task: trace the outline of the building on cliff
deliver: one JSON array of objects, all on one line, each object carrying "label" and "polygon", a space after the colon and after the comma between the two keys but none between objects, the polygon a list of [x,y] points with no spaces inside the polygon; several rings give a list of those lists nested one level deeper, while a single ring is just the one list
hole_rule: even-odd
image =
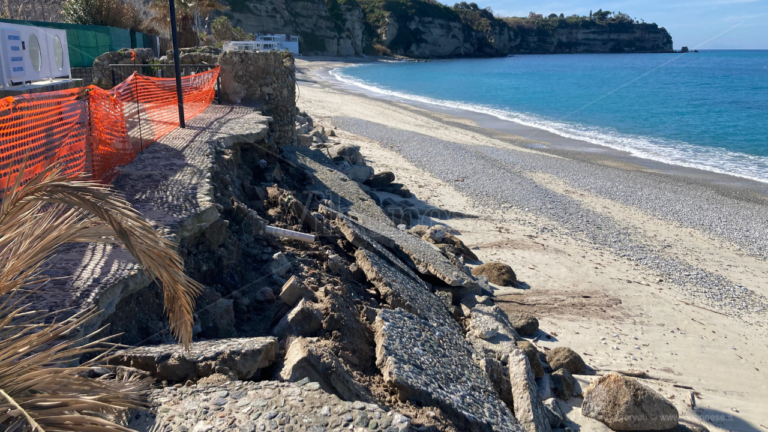
[{"label": "building on cliff", "polygon": [[287,50],[295,55],[299,54],[299,36],[280,34],[267,34],[265,35],[256,35],[256,39],[252,41],[231,41],[223,45],[224,51],[269,51],[274,50],[278,51]]}]

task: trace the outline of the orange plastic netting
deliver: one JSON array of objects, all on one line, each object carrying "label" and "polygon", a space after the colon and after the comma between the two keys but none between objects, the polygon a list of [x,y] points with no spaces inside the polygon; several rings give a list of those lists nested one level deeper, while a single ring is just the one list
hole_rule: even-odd
[{"label": "orange plastic netting", "polygon": [[[115,168],[131,162],[137,153],[178,126],[179,122],[175,78],[154,78],[135,73],[109,91],[93,86],[76,89],[16,96],[0,99],[0,196],[14,181],[26,159],[23,182],[55,163],[60,163],[64,172],[68,174],[86,173],[96,180],[109,181],[115,172]],[[218,68],[182,78],[185,120],[189,120],[209,106],[214,99],[216,82],[219,72]]]}]

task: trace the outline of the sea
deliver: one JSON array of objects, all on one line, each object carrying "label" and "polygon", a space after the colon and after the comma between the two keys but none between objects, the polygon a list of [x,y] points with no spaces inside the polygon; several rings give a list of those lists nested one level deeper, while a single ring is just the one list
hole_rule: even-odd
[{"label": "sea", "polygon": [[634,156],[671,164],[722,173],[768,183],[768,51],[736,50],[714,50],[677,54],[624,54],[520,55],[505,58],[444,60],[424,62],[378,62],[334,69],[331,74],[344,83],[370,93],[410,101],[488,114],[500,119],[547,131],[563,137],[624,151]]}]

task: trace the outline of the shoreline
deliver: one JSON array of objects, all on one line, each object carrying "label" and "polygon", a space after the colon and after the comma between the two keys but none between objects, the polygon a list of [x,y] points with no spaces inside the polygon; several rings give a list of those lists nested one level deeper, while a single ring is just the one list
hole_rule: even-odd
[{"label": "shoreline", "polygon": [[[539,319],[541,331],[530,340],[542,351],[569,345],[600,373],[618,370],[643,370],[652,378],[643,382],[664,394],[678,408],[681,418],[703,423],[712,431],[762,432],[768,420],[760,402],[768,396],[768,346],[762,342],[768,338],[768,229],[768,201],[763,193],[739,186],[737,179],[692,174],[680,176],[607,154],[551,145],[543,149],[515,134],[486,127],[485,120],[364,95],[318,79],[310,70],[348,64],[328,61],[297,62],[300,97],[298,105],[346,144],[359,145],[368,165],[378,172],[390,170],[415,196],[406,200],[417,209],[436,208],[446,211],[441,219],[421,215],[418,223],[448,225],[482,262],[509,263],[526,289],[503,289],[496,292],[497,305],[508,313],[531,313]],[[579,398],[560,405],[581,432],[607,430],[604,425],[581,415]],[[697,393],[697,408],[690,407],[689,388]],[[583,389],[592,378],[577,376]],[[379,193],[400,203],[403,197]],[[473,217],[452,216],[452,212]]]},{"label": "shoreline", "polygon": [[[469,120],[476,124],[479,129],[498,131],[500,139],[507,139],[511,145],[523,146],[569,158],[614,166],[621,165],[630,170],[644,170],[685,179],[689,181],[705,183],[714,187],[725,187],[724,193],[741,195],[741,199],[749,199],[744,192],[754,192],[762,198],[768,198],[768,181],[764,182],[741,176],[651,159],[605,145],[588,142],[577,138],[567,137],[533,126],[521,124],[513,120],[503,119],[491,114],[458,107],[451,107],[375,92],[337,79],[330,72],[336,68],[379,62],[383,60],[323,58],[310,60],[301,59],[311,65],[316,62],[332,64],[311,67],[311,74],[323,80],[325,84],[340,90],[358,94],[377,100],[408,105],[418,109],[449,115]],[[523,139],[531,142],[520,143]],[[399,62],[408,60],[397,60],[391,62]]]}]

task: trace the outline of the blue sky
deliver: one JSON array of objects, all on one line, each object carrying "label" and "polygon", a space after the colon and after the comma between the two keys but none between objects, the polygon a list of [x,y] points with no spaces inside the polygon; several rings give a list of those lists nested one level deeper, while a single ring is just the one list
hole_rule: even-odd
[{"label": "blue sky", "polygon": [[[535,1],[529,0],[475,0],[480,7],[490,6],[496,14],[508,16],[527,16],[530,11],[545,14],[556,13],[588,15],[590,10],[602,10],[620,11],[647,22],[655,22],[669,31],[673,38],[675,50],[685,45],[692,49],[768,49],[768,0],[626,0],[589,2],[573,0]],[[440,0],[446,4],[452,5],[455,1]]]}]

